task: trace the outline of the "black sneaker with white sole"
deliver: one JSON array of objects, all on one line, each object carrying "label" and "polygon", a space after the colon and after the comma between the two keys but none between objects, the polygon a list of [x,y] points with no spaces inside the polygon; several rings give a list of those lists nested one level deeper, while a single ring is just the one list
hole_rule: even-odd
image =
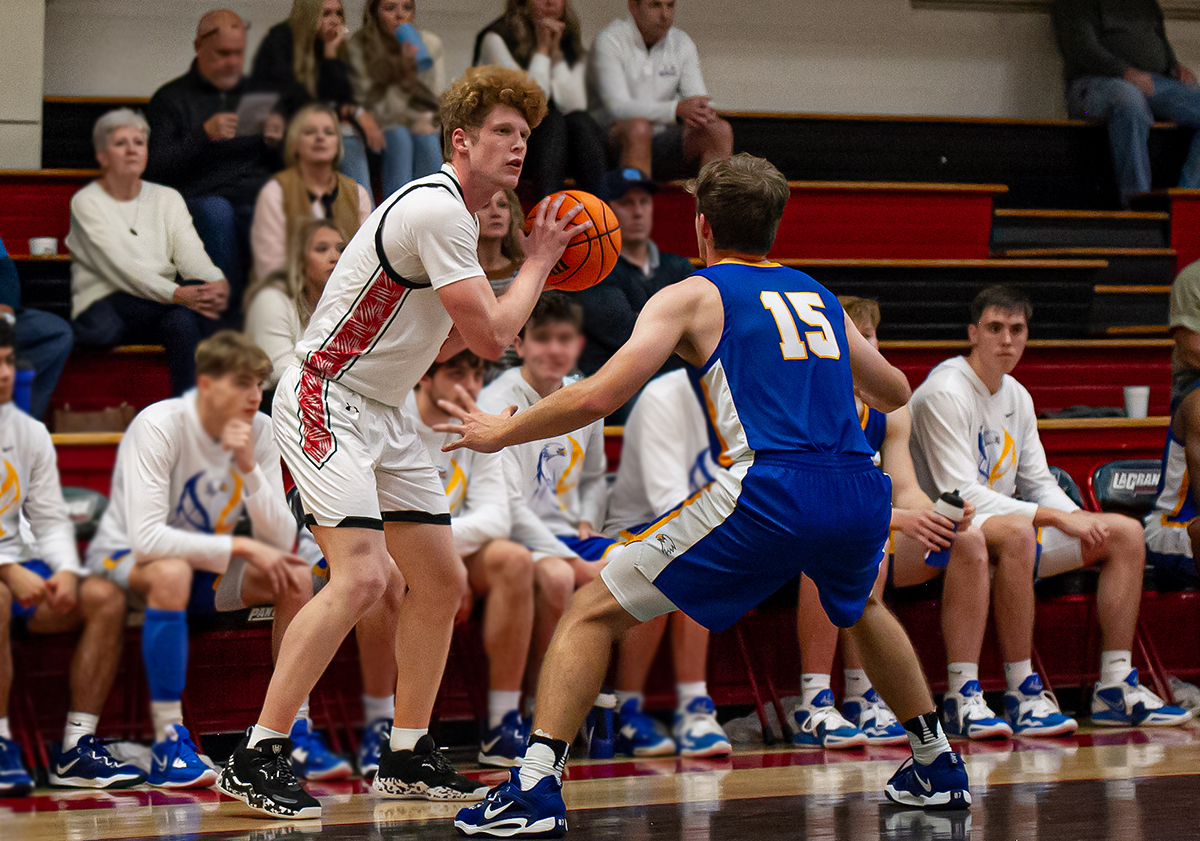
[{"label": "black sneaker with white sole", "polygon": [[243,739],[222,770],[215,785],[223,793],[244,803],[250,808],[275,817],[296,820],[321,818],[321,807],[319,802],[305,791],[294,776],[291,758],[293,746],[290,738],[261,740],[254,748],[248,747],[248,739]]},{"label": "black sneaker with white sole", "polygon": [[386,741],[382,746],[379,767],[372,784],[372,789],[378,796],[401,799],[421,799],[435,801],[480,801],[487,795],[488,786],[461,775],[444,756],[429,735],[423,735],[413,750],[392,751]]}]

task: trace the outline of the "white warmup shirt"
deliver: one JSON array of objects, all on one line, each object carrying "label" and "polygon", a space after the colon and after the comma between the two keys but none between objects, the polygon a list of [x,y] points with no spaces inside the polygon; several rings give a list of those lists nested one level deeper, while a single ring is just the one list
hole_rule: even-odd
[{"label": "white warmup shirt", "polygon": [[498,65],[509,69],[525,71],[545,95],[563,114],[587,110],[586,68],[588,62],[581,55],[573,67],[565,59],[553,64],[549,56],[534,52],[527,69],[520,67],[502,37],[493,31],[484,36],[480,46],[479,65]]},{"label": "white warmup shirt", "polygon": [[449,453],[442,452],[441,447],[459,436],[436,432],[422,421],[414,392],[410,392],[403,409],[427,448],[447,494],[451,525],[456,551],[463,557],[473,554],[491,540],[508,538],[511,531],[510,507],[501,454],[484,454],[462,449]]},{"label": "white warmup shirt", "polygon": [[651,522],[672,510],[712,481],[718,468],[712,457],[707,425],[702,407],[685,371],[677,370],[650,381],[638,397],[624,427],[624,437],[616,481],[611,490],[605,534],[616,540],[623,531]]},{"label": "white warmup shirt", "polygon": [[56,462],[56,453],[50,435],[43,424],[27,415],[10,402],[0,407],[0,565],[40,559],[56,572],[65,571],[82,574],[74,533],[63,497]]},{"label": "white warmup shirt", "polygon": [[196,406],[197,394],[193,389],[182,396],[152,404],[135,417],[118,449],[109,506],[88,549],[88,566],[96,570],[112,553],[131,549],[136,559],[182,558],[197,569],[224,574],[231,557],[233,529],[245,512],[250,518],[254,538],[285,551],[293,549],[297,534],[296,522],[284,497],[280,456],[272,434],[270,417],[258,412],[253,421],[256,467],[249,475],[240,474],[231,455],[202,428]]},{"label": "white warmup shirt", "polygon": [[615,122],[635,118],[645,118],[655,124],[657,130],[676,124],[676,104],[684,98],[707,95],[694,42],[682,30],[672,27],[660,41],[648,49],[632,17],[613,21],[598,34],[589,57],[592,113],[598,124],[606,128]]},{"label": "white warmup shirt", "polygon": [[[296,351],[298,360],[326,379],[336,381],[357,392],[391,407],[398,407],[434,361],[453,324],[435,290],[466,278],[485,276],[477,258],[478,220],[465,206],[462,191],[452,167],[448,163],[437,173],[410,183],[399,192],[404,198],[389,197],[376,209],[349,242],[330,279]],[[382,227],[383,256],[398,275],[423,287],[412,289],[390,278],[376,247],[376,232]]]},{"label": "white warmup shirt", "polygon": [[[518,486],[525,511],[514,511],[514,540],[519,525],[528,524],[528,511],[542,521],[551,534],[576,537],[581,522],[589,521],[598,532],[604,525],[607,503],[607,489],[605,475],[607,464],[604,447],[603,421],[598,421],[565,435],[504,448],[505,466]],[[541,398],[524,378],[519,367],[505,372],[481,392],[478,404],[485,412],[498,412],[511,405],[516,405],[519,411],[526,410]]]},{"label": "white warmup shirt", "polygon": [[1028,391],[1009,375],[1004,376],[999,391],[993,396],[962,356],[939,363],[913,395],[909,405],[912,421],[910,447],[918,483],[931,498],[956,489],[977,507],[976,525],[989,516],[1015,513],[1033,519],[1039,506],[1070,512],[1078,510],[1049,471],[1038,433],[1033,403]]}]

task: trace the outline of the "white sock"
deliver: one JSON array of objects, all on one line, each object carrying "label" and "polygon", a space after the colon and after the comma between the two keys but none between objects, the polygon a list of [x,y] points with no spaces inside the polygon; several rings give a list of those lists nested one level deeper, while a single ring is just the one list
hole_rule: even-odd
[{"label": "white sock", "polygon": [[830,688],[830,674],[804,673],[802,676],[802,705],[811,705],[816,696],[823,690]]},{"label": "white sock", "polygon": [[257,723],[253,728],[248,741],[248,748],[256,747],[262,741],[270,739],[284,739],[289,738],[288,734],[269,729]]},{"label": "white sock", "polygon": [[617,699],[617,710],[623,707],[626,701],[632,699],[636,700],[636,705],[639,712],[642,708],[643,700],[643,692],[632,692],[617,690],[614,693]]},{"label": "white sock", "polygon": [[844,669],[845,689],[844,695],[846,698],[855,697],[862,697],[873,687],[864,669]]},{"label": "white sock", "polygon": [[519,709],[521,691],[507,691],[489,690],[488,695],[488,710],[489,728],[496,728],[500,725],[505,715]]},{"label": "white sock", "polygon": [[1026,660],[1014,662],[1006,662],[1004,666],[1007,685],[1010,691],[1014,691],[1019,690],[1021,685],[1027,677],[1033,674],[1031,659]]},{"label": "white sock", "polygon": [[311,723],[309,704],[309,698],[307,695],[298,709],[294,722],[305,721]]},{"label": "white sock", "polygon": [[[521,790],[527,791],[533,788],[545,777],[554,776],[557,782],[561,784],[563,770],[569,749],[569,744],[554,740],[541,730],[536,730],[522,760],[519,775]],[[537,737],[555,742],[554,746],[538,739]]]},{"label": "white sock", "polygon": [[0,720],[0,738],[8,740],[12,740],[8,717],[2,717]]},{"label": "white sock", "polygon": [[169,725],[174,724],[183,725],[183,718],[181,701],[151,701],[151,711],[156,743],[162,742],[167,740],[166,730]]},{"label": "white sock", "polygon": [[532,721],[534,716],[536,705],[536,699],[534,695],[529,695],[525,697],[524,706],[524,712],[523,716],[527,721]]},{"label": "white sock", "polygon": [[379,697],[363,694],[362,699],[365,720],[368,724],[383,719],[390,721],[395,718],[394,695]]},{"label": "white sock", "polygon": [[419,739],[428,733],[428,728],[412,729],[398,728],[393,726],[391,730],[390,741],[390,747],[393,752],[403,750],[413,750]]},{"label": "white sock", "polygon": [[62,743],[62,750],[67,751],[75,748],[80,738],[85,735],[94,735],[98,726],[99,716],[80,712],[69,712],[67,716]]},{"label": "white sock", "polygon": [[978,682],[978,664],[967,662],[953,662],[948,664],[948,691],[956,693],[960,693],[965,683],[973,680]]},{"label": "white sock", "polygon": [[694,682],[687,682],[677,683],[677,693],[678,705],[680,710],[686,709],[696,698],[708,697],[707,681],[696,681]]},{"label": "white sock", "polygon": [[935,713],[928,713],[905,722],[904,726],[916,762],[923,765],[929,765],[941,754],[951,750],[948,740]]},{"label": "white sock", "polygon": [[1112,650],[1101,652],[1101,668],[1100,683],[1105,684],[1112,684],[1124,681],[1132,668],[1131,651]]}]

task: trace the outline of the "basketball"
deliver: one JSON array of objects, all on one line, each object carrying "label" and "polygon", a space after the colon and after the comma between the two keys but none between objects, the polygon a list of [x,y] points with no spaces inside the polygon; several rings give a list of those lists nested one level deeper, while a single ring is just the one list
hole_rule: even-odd
[{"label": "basketball", "polygon": [[[611,208],[596,196],[583,191],[568,190],[561,193],[569,198],[559,207],[559,219],[578,204],[582,204],[585,209],[574,217],[572,224],[581,224],[590,219],[594,227],[576,235],[569,243],[559,261],[550,273],[545,287],[569,291],[577,291],[593,286],[605,278],[616,264],[621,248],[621,235],[618,221]],[[536,207],[527,215],[526,232],[531,230],[537,211]],[[560,193],[548,196],[548,201],[553,202]]]}]

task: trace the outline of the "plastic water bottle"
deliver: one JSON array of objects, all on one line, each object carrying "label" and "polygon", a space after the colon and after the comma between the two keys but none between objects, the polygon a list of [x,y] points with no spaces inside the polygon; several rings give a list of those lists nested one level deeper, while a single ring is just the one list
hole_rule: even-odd
[{"label": "plastic water bottle", "polygon": [[[958,523],[963,519],[965,504],[957,490],[941,494],[935,504],[935,512],[954,521],[956,531]],[[947,547],[946,549],[928,552],[925,560],[926,564],[934,567],[943,568],[948,565],[951,547]]]},{"label": "plastic water bottle", "polygon": [[22,360],[17,363],[13,395],[13,401],[25,414],[30,414],[32,385],[35,375],[35,370],[30,362]]},{"label": "plastic water bottle", "polygon": [[418,72],[423,73],[428,71],[433,65],[433,60],[419,32],[413,24],[405,23],[397,27],[395,36],[401,44],[411,43],[415,45],[417,50],[415,58]]}]

